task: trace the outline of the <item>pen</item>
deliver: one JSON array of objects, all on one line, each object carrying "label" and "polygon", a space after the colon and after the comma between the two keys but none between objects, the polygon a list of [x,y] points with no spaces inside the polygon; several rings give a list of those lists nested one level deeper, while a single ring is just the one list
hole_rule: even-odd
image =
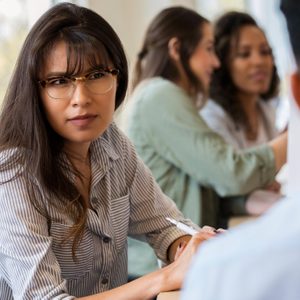
[{"label": "pen", "polygon": [[173,224],[177,226],[176,227],[180,229],[186,233],[192,235],[193,235],[198,232],[197,230],[181,222],[171,218],[167,217],[165,218]]}]

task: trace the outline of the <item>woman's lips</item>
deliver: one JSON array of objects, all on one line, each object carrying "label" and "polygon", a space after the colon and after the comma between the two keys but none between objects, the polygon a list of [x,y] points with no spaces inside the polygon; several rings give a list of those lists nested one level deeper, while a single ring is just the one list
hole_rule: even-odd
[{"label": "woman's lips", "polygon": [[85,127],[89,125],[95,120],[96,116],[97,115],[83,115],[81,116],[77,116],[73,118],[69,119],[69,123],[70,122],[74,125],[80,127]]},{"label": "woman's lips", "polygon": [[269,75],[265,72],[259,72],[255,73],[250,76],[252,80],[257,81],[263,81],[267,80],[268,76]]}]

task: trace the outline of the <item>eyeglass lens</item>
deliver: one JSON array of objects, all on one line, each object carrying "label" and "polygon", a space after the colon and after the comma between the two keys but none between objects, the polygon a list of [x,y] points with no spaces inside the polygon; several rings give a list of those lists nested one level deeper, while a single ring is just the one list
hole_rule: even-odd
[{"label": "eyeglass lens", "polygon": [[70,78],[66,77],[61,78],[57,78],[50,80],[46,86],[46,89],[49,96],[53,98],[58,99],[71,98],[76,88],[76,81],[84,81],[85,86],[91,93],[98,94],[104,94],[108,92],[112,88],[113,84],[114,77],[111,73],[102,71],[97,71],[99,72],[94,72],[83,77],[74,77]]}]

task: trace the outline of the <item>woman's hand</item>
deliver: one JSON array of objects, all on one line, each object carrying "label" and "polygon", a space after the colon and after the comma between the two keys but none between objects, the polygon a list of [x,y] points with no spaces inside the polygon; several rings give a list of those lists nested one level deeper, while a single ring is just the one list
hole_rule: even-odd
[{"label": "woman's hand", "polygon": [[254,216],[258,216],[266,212],[268,209],[282,198],[282,196],[280,193],[272,191],[273,190],[257,190],[253,192],[252,192],[248,198],[246,202],[246,210],[248,214]]},{"label": "woman's hand", "polygon": [[281,188],[281,184],[277,181],[275,179],[272,183],[265,188],[266,190],[271,191],[276,193],[280,193]]},{"label": "woman's hand", "polygon": [[[118,299],[129,300],[151,299],[161,292],[176,290],[181,288],[185,275],[189,267],[192,258],[197,250],[199,245],[206,240],[216,235],[220,231],[213,228],[214,227],[204,226],[199,232],[192,237],[190,236],[184,236],[173,243],[182,242],[181,246],[178,246],[179,251],[175,261],[163,268],[155,271],[119,287],[96,295],[85,297],[80,299],[92,300],[93,299]],[[186,240],[190,238],[190,241]]]},{"label": "woman's hand", "polygon": [[192,258],[196,252],[199,246],[205,241],[213,237],[217,234],[216,230],[213,228],[208,226],[204,226],[201,230],[192,237],[189,242],[182,241],[182,243],[178,245],[178,250],[175,255],[175,261],[161,270],[165,273],[165,280],[161,291],[167,291],[180,289],[183,282],[183,280],[188,269]]},{"label": "woman's hand", "polygon": [[[191,238],[191,236],[185,236],[181,238],[177,248],[176,251],[174,258],[174,261],[178,259],[181,254],[182,254],[186,247],[188,243]],[[218,233],[224,229],[220,229],[216,230],[214,227],[208,226],[203,226],[200,232],[204,232],[213,233],[213,235],[216,233]]]}]

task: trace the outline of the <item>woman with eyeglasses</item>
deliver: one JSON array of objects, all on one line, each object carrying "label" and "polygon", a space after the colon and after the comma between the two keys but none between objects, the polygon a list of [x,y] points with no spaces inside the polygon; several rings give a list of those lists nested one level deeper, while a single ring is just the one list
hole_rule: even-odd
[{"label": "woman with eyeglasses", "polygon": [[[135,145],[138,153],[150,169],[162,189],[177,205],[184,214],[199,225],[219,226],[220,218],[220,201],[227,201],[218,197],[235,196],[239,198],[238,204],[242,206],[246,195],[253,190],[267,185],[274,180],[274,176],[286,160],[286,148],[287,138],[285,134],[257,148],[244,151],[238,151],[224,141],[219,135],[209,128],[197,111],[205,102],[213,72],[221,65],[214,51],[214,36],[211,24],[196,12],[183,7],[170,7],[159,13],[151,22],[146,32],[136,63],[134,75],[133,90],[127,111],[127,133]],[[131,240],[129,249],[130,273],[141,276],[145,270],[146,263],[144,258],[148,257],[147,266],[153,270],[157,265],[156,260],[150,248],[144,243]]]},{"label": "woman with eyeglasses", "polygon": [[[193,254],[201,242],[215,235],[212,228],[204,228],[192,238],[167,221],[166,217],[184,221],[187,225],[194,226],[189,220],[185,220],[172,201],[163,194],[149,171],[138,157],[132,145],[113,122],[113,113],[122,102],[126,92],[128,75],[126,58],[120,40],[109,24],[101,17],[90,10],[65,2],[53,7],[40,18],[30,31],[21,50],[12,79],[5,98],[0,120],[0,287],[0,299],[150,299],[161,292],[180,288],[186,270]],[[170,264],[164,268],[127,284],[127,235],[143,235],[153,247],[160,259]]]}]

